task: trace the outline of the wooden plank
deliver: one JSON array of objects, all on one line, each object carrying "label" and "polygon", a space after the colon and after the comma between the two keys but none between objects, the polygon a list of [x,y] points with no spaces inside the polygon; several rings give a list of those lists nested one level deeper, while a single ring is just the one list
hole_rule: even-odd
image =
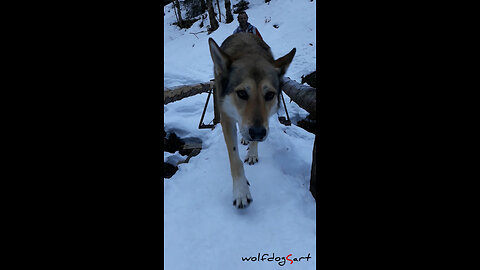
[{"label": "wooden plank", "polygon": [[168,103],[180,100],[184,98],[188,97],[205,92],[207,92],[211,89],[214,88],[214,82],[212,81],[208,81],[210,82],[207,82],[196,84],[180,86],[172,88],[164,88],[164,104],[168,104]]}]

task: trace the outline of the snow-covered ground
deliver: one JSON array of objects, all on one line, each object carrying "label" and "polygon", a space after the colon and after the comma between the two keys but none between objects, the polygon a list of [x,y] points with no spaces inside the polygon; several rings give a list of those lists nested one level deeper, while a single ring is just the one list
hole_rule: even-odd
[{"label": "snow-covered ground", "polygon": [[[267,140],[258,144],[259,162],[252,166],[245,164],[245,173],[250,183],[250,190],[254,201],[247,209],[236,209],[232,204],[232,182],[227,152],[220,124],[213,130],[205,129],[199,130],[198,126],[207,95],[203,93],[164,106],[165,132],[174,132],[180,137],[199,137],[203,142],[203,148],[199,155],[192,157],[188,163],[180,164],[179,169],[171,178],[164,180],[164,241],[165,269],[284,269],[315,269],[316,257],[316,245],[315,201],[309,190],[314,135],[294,125],[288,127],[279,123],[277,114],[270,118],[270,131]],[[275,58],[281,57],[295,47],[297,52],[285,76],[300,82],[300,77],[315,70],[316,56],[315,15],[316,1],[304,0],[272,0],[268,5],[262,0],[251,0],[247,13],[250,22],[258,28],[264,39],[271,48]],[[227,25],[223,19],[218,30],[209,35],[205,33],[191,34],[206,30],[207,19],[202,29],[198,20],[190,29],[182,30],[171,24],[176,20],[170,3],[164,9],[164,87],[205,82],[213,78],[213,65],[209,52],[207,39],[211,37],[219,44],[239,26],[237,20]],[[294,123],[309,114],[284,95],[290,117]],[[177,153],[164,153],[164,161],[177,161],[185,158]],[[213,103],[211,99],[203,122],[207,123],[213,119]],[[239,152],[242,159],[246,154],[246,146],[239,144]],[[224,2],[219,2],[224,15]],[[310,258],[294,261],[310,254]],[[274,28],[272,24],[277,24],[280,28]],[[260,252],[260,261],[256,260]],[[232,0],[232,5],[238,1]]]}]

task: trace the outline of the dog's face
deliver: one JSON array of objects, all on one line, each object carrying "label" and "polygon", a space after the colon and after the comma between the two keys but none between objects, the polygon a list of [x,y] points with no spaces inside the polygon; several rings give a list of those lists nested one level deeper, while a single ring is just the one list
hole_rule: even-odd
[{"label": "dog's face", "polygon": [[240,132],[243,138],[250,141],[262,141],[266,139],[269,131],[269,117],[275,113],[278,109],[280,98],[280,81],[293,58],[295,52],[295,48],[288,54],[272,63],[261,57],[248,56],[232,61],[229,56],[222,51],[212,39],[209,40],[211,54],[213,59],[216,78],[220,80],[221,87],[220,91],[222,111],[239,123]]},{"label": "dog's face", "polygon": [[228,82],[224,91],[224,95],[222,105],[222,111],[226,113],[238,122],[240,131],[244,139],[251,141],[262,141],[266,139],[269,128],[268,118],[278,110],[279,99],[279,74],[272,65],[263,59],[252,59],[246,58],[232,63],[230,69],[228,76]]}]

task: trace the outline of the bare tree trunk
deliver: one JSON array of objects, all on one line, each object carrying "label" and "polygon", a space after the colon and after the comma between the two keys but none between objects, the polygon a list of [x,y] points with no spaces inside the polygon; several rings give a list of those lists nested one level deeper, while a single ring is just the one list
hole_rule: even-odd
[{"label": "bare tree trunk", "polygon": [[233,17],[231,9],[231,1],[229,0],[225,0],[226,17],[226,22],[227,24],[233,21]]},{"label": "bare tree trunk", "polygon": [[174,13],[176,17],[178,23],[178,17],[175,6],[175,2],[173,5],[173,7]]},{"label": "bare tree trunk", "polygon": [[219,22],[221,22],[221,14],[219,0],[215,0],[217,1],[218,12],[219,16]]},{"label": "bare tree trunk", "polygon": [[213,0],[207,0],[207,3],[206,1],[209,16],[210,22],[210,29],[209,31],[210,33],[216,30],[219,26],[217,21],[215,17],[212,1]]},{"label": "bare tree trunk", "polygon": [[178,0],[174,0],[174,3],[177,9],[178,17],[178,23],[179,27],[183,27],[184,23],[183,24],[183,20],[181,16],[180,5]]},{"label": "bare tree trunk", "polygon": [[287,77],[283,77],[283,82],[281,88],[290,98],[302,108],[309,112],[314,117],[316,117],[316,89],[309,86],[303,85]]},{"label": "bare tree trunk", "polygon": [[203,14],[207,9],[205,2],[205,0],[200,0],[201,6],[201,10]]}]

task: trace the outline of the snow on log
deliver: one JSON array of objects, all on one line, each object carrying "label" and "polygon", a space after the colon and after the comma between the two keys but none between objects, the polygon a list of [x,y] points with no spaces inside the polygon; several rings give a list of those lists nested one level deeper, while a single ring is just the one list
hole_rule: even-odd
[{"label": "snow on log", "polygon": [[173,88],[164,88],[164,104],[166,104],[188,97],[205,92],[207,92],[211,89],[214,88],[214,83],[215,82],[212,81],[208,82],[191,85],[186,85],[180,86]]},{"label": "snow on log", "polygon": [[316,115],[316,89],[306,85],[303,85],[293,80],[288,77],[283,77],[283,83],[281,86],[282,90],[298,105],[304,109],[315,117]]}]

